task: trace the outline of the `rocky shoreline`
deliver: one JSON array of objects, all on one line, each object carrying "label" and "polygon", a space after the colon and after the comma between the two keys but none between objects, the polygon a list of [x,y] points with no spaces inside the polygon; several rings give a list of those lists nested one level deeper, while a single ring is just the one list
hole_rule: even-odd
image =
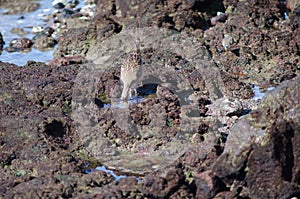
[{"label": "rocky shoreline", "polygon": [[[38,45],[43,49],[57,45],[53,60],[49,63],[29,61],[22,67],[0,61],[0,150],[0,198],[287,198],[300,198],[300,133],[300,80],[299,75],[300,59],[300,2],[296,0],[284,2],[272,0],[244,1],[231,0],[151,1],[120,1],[87,1],[88,6],[81,10],[63,1],[54,5],[59,11],[48,17],[56,26],[44,27],[31,43],[20,40],[14,41],[10,47],[16,49],[29,49]],[[142,74],[133,87],[140,101],[123,103],[119,101],[122,85],[120,78],[120,67],[139,44]],[[0,1],[1,7],[15,8],[14,14],[24,9],[24,1]],[[261,92],[266,92],[270,87],[275,89],[267,92],[263,99],[256,99],[254,89],[259,87]],[[32,6],[26,6],[26,12],[35,9],[39,2],[31,1]],[[101,165],[109,169],[96,170]]]}]

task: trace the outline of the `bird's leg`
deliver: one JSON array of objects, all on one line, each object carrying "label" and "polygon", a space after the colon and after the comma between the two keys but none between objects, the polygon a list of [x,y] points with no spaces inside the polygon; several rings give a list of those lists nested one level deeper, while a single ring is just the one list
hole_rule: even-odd
[{"label": "bird's leg", "polygon": [[123,101],[127,99],[129,90],[129,86],[126,84],[124,84],[121,96],[121,100],[123,100]]}]

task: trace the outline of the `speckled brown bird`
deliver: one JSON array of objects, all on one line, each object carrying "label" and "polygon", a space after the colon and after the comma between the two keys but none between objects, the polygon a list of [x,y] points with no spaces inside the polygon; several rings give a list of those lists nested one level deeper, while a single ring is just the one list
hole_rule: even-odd
[{"label": "speckled brown bird", "polygon": [[135,50],[129,54],[123,61],[121,67],[121,71],[120,78],[123,84],[123,88],[121,96],[121,100],[125,100],[128,99],[128,95],[131,95],[131,89],[132,84],[137,78],[138,73],[141,61],[140,51],[139,50]]}]

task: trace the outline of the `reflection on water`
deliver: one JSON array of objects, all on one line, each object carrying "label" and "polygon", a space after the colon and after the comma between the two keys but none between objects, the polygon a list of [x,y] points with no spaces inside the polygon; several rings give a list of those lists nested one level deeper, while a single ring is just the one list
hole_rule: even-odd
[{"label": "reflection on water", "polygon": [[134,176],[118,175],[114,173],[114,171],[108,169],[104,166],[99,166],[94,169],[87,169],[85,172],[88,174],[94,171],[102,171],[111,175],[114,179],[115,180],[117,181],[123,178],[132,177],[132,178],[136,178],[138,182],[139,180],[140,182],[140,179],[135,177],[136,176]]},{"label": "reflection on water", "polygon": [[[258,100],[262,99],[266,93],[267,92],[260,92],[260,88],[258,86],[254,86],[253,91],[254,91],[254,95],[253,99]],[[271,86],[272,87],[267,88],[267,91],[273,90],[275,87]]]},{"label": "reflection on water", "polygon": [[111,100],[111,104],[105,104],[104,103],[103,108],[110,108],[108,107],[115,108],[119,108],[121,109],[128,108],[128,106],[132,104],[136,104],[142,102],[146,100],[146,98],[139,96],[135,97],[134,97],[126,101],[124,101],[118,98],[117,99],[113,99]]}]

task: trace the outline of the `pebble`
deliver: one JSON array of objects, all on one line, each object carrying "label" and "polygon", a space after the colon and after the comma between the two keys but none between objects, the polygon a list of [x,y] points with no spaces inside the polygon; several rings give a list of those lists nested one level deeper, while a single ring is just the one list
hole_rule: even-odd
[{"label": "pebble", "polygon": [[65,5],[61,2],[58,3],[52,6],[56,9],[61,9],[65,8]]},{"label": "pebble", "polygon": [[45,27],[42,32],[47,36],[49,37],[54,33],[54,29],[50,27]]},{"label": "pebble", "polygon": [[93,5],[87,5],[81,8],[80,12],[84,15],[89,16],[91,17],[95,15],[96,11],[96,4],[91,4]]},{"label": "pebble", "polygon": [[47,37],[46,35],[42,36],[41,36],[35,39],[34,42],[33,47],[42,51],[47,50],[53,48],[56,44],[57,43],[56,40],[51,37]]},{"label": "pebble", "polygon": [[44,29],[40,26],[34,26],[32,29],[32,33],[35,33],[33,34],[40,32],[44,31],[42,30]]},{"label": "pebble", "polygon": [[22,28],[12,28],[11,33],[16,34],[20,35],[18,36],[23,36],[29,33],[27,32]]},{"label": "pebble", "polygon": [[18,49],[21,49],[30,48],[32,45],[33,44],[31,40],[27,38],[17,38],[13,39],[10,43],[10,47]]},{"label": "pebble", "polygon": [[71,9],[66,8],[62,10],[64,11],[62,13],[66,16],[64,17],[69,17],[75,14],[77,12]]},{"label": "pebble", "polygon": [[220,13],[220,14],[216,16],[211,18],[211,23],[213,26],[217,24],[218,23],[223,23],[227,20],[228,16],[228,14],[224,13]]}]

